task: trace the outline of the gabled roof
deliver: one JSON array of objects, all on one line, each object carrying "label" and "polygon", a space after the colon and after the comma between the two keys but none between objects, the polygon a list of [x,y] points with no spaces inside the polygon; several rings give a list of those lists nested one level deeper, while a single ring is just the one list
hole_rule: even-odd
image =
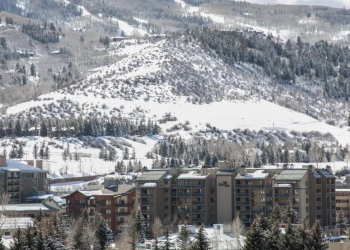
[{"label": "gabled roof", "polygon": [[296,169],[290,170],[292,169],[286,169],[288,170],[283,170],[276,178],[276,180],[297,180],[295,181],[300,180],[307,174],[308,170],[306,169]]},{"label": "gabled roof", "polygon": [[5,167],[0,167],[0,171],[12,171],[29,172],[38,172],[47,173],[47,171],[39,168],[33,167],[29,165],[16,161],[11,160],[7,160],[7,166]]},{"label": "gabled roof", "polygon": [[163,176],[169,171],[163,170],[149,170],[151,171],[146,171],[141,174],[136,180],[137,181],[157,181],[163,178]]}]

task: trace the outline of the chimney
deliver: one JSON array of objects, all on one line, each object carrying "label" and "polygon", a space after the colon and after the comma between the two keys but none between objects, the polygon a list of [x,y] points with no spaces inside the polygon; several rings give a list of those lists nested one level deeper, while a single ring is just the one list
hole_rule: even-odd
[{"label": "chimney", "polygon": [[43,169],[43,160],[36,160],[36,168]]},{"label": "chimney", "polygon": [[246,173],[246,169],[244,165],[241,165],[240,170],[239,172],[241,176],[244,176]]},{"label": "chimney", "polygon": [[6,156],[0,156],[0,167],[6,167],[7,165]]},{"label": "chimney", "polygon": [[34,160],[27,160],[27,165],[34,167]]}]

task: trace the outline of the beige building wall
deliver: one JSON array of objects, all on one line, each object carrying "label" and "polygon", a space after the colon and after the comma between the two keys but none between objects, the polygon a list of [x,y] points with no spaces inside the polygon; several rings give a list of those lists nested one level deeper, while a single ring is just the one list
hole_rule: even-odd
[{"label": "beige building wall", "polygon": [[216,190],[217,194],[216,196],[217,212],[217,223],[224,223],[231,222],[233,218],[233,208],[232,206],[233,202],[232,181],[232,177],[230,176],[217,176]]}]

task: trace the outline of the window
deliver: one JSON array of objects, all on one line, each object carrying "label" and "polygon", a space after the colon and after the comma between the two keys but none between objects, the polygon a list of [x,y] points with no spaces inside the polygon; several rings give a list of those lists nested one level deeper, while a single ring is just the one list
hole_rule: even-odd
[{"label": "window", "polygon": [[168,201],[168,198],[165,198],[165,201]]},{"label": "window", "polygon": [[299,204],[300,202],[299,203],[299,198],[295,198],[294,201],[295,204]]},{"label": "window", "polygon": [[187,198],[185,198],[185,203],[189,203],[189,199]]},{"label": "window", "polygon": [[265,197],[261,198],[261,203],[265,203],[265,198],[263,198]]},{"label": "window", "polygon": [[305,181],[305,186],[308,186],[308,181]]},{"label": "window", "polygon": [[265,194],[265,190],[263,189],[261,189],[260,193],[263,194]]},{"label": "window", "polygon": [[296,188],[294,191],[294,195],[298,195],[299,193],[299,192]]},{"label": "window", "polygon": [[215,189],[211,189],[211,194],[215,194]]},{"label": "window", "polygon": [[306,195],[308,195],[309,191],[308,193],[308,189],[304,190],[306,191]]},{"label": "window", "polygon": [[168,193],[168,189],[166,189],[165,188],[164,193]]},{"label": "window", "polygon": [[260,208],[260,211],[264,211],[264,207],[262,205]]},{"label": "window", "polygon": [[215,202],[215,198],[213,196],[211,199],[212,204],[213,203]]},{"label": "window", "polygon": [[164,181],[164,185],[168,185],[168,181]]},{"label": "window", "polygon": [[310,211],[309,210],[307,206],[306,208],[306,212]]},{"label": "window", "polygon": [[106,214],[111,214],[111,210],[110,209],[106,209]]},{"label": "window", "polygon": [[168,208],[168,206],[165,206],[164,209],[167,210]]},{"label": "window", "polygon": [[110,206],[111,205],[111,201],[109,200],[106,201],[106,206]]}]

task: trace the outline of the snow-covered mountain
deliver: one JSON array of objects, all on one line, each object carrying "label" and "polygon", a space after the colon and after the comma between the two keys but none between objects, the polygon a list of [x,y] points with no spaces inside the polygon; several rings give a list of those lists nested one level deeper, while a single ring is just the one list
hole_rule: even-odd
[{"label": "snow-covered mountain", "polygon": [[[320,96],[309,97],[289,89],[274,85],[261,73],[260,69],[244,64],[238,64],[234,67],[228,66],[213,54],[205,52],[197,42],[188,40],[182,37],[177,38],[165,38],[157,42],[151,42],[144,40],[128,40],[111,44],[111,55],[125,56],[123,59],[112,65],[96,69],[82,81],[69,87],[40,96],[37,100],[20,104],[7,110],[7,116],[26,118],[75,117],[80,116],[113,117],[126,117],[138,120],[149,118],[160,121],[165,115],[175,117],[174,121],[160,123],[164,133],[168,132],[185,134],[194,133],[205,128],[209,125],[220,129],[231,130],[236,128],[256,130],[281,131],[289,132],[294,130],[303,132],[318,131],[324,133],[331,133],[343,146],[350,141],[350,134],[346,126],[342,128],[333,126],[296,111],[299,107],[303,111],[303,101],[309,98],[309,110],[313,110],[324,117],[333,112],[335,105],[342,107],[342,102],[329,103]],[[293,110],[280,106],[281,103]]]}]

